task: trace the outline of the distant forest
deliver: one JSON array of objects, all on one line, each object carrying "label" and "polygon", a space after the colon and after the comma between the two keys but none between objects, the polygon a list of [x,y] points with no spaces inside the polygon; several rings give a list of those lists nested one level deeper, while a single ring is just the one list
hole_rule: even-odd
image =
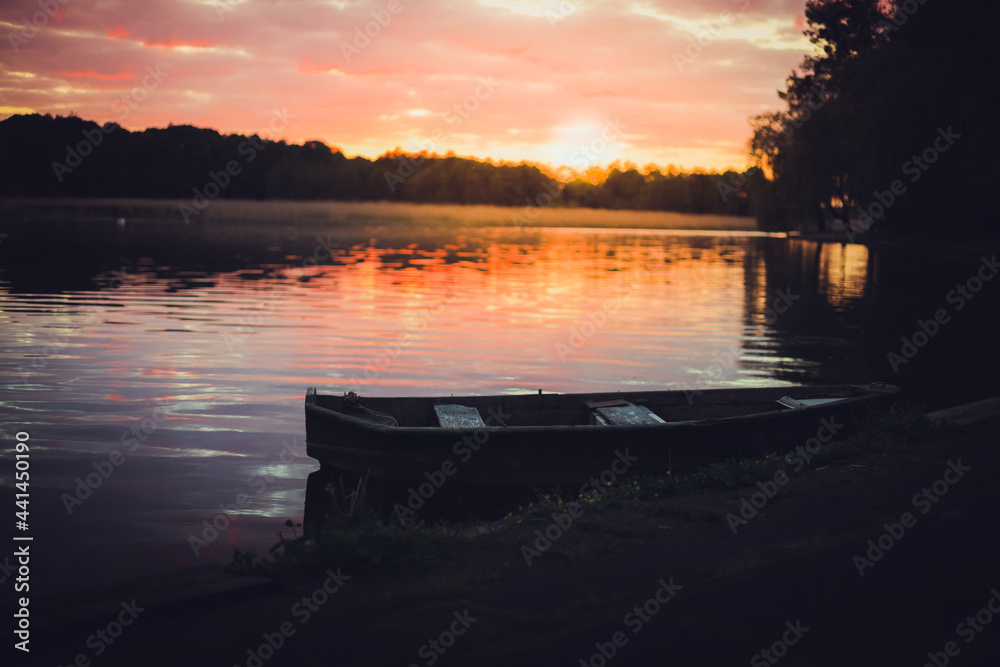
[{"label": "distant forest", "polygon": [[816,48],[788,78],[778,96],[786,108],[753,116],[748,152],[754,167],[742,173],[708,174],[613,169],[600,184],[580,179],[563,184],[531,164],[497,164],[458,157],[388,153],[375,159],[350,158],[318,141],[294,145],[182,125],[133,133],[114,124],[102,126],[73,116],[14,115],[0,124],[0,196],[170,198],[206,203],[213,198],[381,201],[632,209],[755,216],[761,229],[830,229],[837,219],[853,230],[849,237],[886,230],[986,234],[1000,233],[993,193],[1000,178],[1000,130],[994,86],[1000,62],[994,34],[1000,22],[1000,3],[965,0],[808,0],[805,32]]},{"label": "distant forest", "polygon": [[1000,229],[993,194],[1000,179],[1000,131],[994,87],[1000,67],[1000,55],[995,36],[1000,19],[1000,3],[968,0],[810,0],[806,5],[807,34],[818,49],[787,80],[787,87],[778,93],[787,108],[752,118],[751,157],[769,178],[762,189],[753,193],[752,205],[761,228],[786,229],[804,225],[825,228],[832,219],[854,219],[863,231],[997,233]]},{"label": "distant forest", "polygon": [[0,196],[165,198],[206,202],[216,198],[243,199],[333,200],[476,204],[524,207],[528,205],[674,211],[691,213],[751,215],[749,189],[764,179],[757,170],[721,174],[640,172],[634,169],[613,169],[599,185],[581,179],[563,184],[531,164],[501,165],[459,157],[388,153],[374,160],[358,157],[351,158],[317,140],[297,145],[183,125],[132,132],[111,123],[101,126],[74,116],[16,115],[0,122],[0,152],[17,158],[0,161]]}]

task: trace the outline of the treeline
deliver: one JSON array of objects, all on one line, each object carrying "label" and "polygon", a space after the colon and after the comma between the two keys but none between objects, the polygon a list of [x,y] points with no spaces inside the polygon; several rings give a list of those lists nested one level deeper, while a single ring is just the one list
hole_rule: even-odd
[{"label": "treeline", "polygon": [[991,192],[1000,174],[996,155],[1000,142],[993,85],[1000,60],[994,40],[1000,5],[961,0],[810,0],[806,5],[807,34],[818,50],[787,78],[787,87],[778,93],[786,108],[754,117],[751,153],[755,162],[772,178],[753,194],[754,211],[762,228],[776,229],[826,227],[835,219],[849,223],[853,236],[872,230],[996,233],[998,228]]},{"label": "treeline", "polygon": [[194,211],[214,198],[247,199],[333,200],[476,204],[523,207],[527,205],[659,210],[699,213],[750,215],[751,205],[748,193],[754,180],[763,180],[759,172],[726,174],[642,173],[635,169],[614,169],[602,184],[579,180],[563,184],[532,165],[497,164],[458,157],[388,153],[376,159],[351,158],[317,140],[297,145],[183,125],[132,132],[111,123],[101,126],[76,116],[13,115],[0,123],[0,151],[9,158],[0,162],[0,196],[59,197],[124,197],[191,200]]}]

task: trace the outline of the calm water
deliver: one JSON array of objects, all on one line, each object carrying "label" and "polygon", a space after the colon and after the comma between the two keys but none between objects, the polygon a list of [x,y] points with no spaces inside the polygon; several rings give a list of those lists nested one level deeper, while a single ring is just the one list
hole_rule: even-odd
[{"label": "calm water", "polygon": [[[442,394],[750,386],[881,380],[900,384],[915,399],[939,406],[995,394],[1000,280],[987,283],[959,310],[948,292],[977,274],[985,250],[878,249],[749,234],[635,230],[474,228],[410,225],[402,229],[370,222],[278,229],[53,222],[8,228],[0,247],[0,403],[5,451],[4,487],[12,487],[10,449],[16,431],[31,433],[31,533],[45,562],[60,563],[39,575],[39,588],[62,590],[174,567],[229,560],[234,546],[268,548],[286,519],[302,519],[306,476],[319,467],[305,455],[302,399],[306,386],[373,395]],[[952,317],[898,374],[886,357],[941,307]],[[189,539],[242,493],[251,499],[238,518],[196,556]],[[79,479],[101,468],[114,471],[80,503],[70,500]],[[123,453],[118,466],[106,464],[113,449]]]}]

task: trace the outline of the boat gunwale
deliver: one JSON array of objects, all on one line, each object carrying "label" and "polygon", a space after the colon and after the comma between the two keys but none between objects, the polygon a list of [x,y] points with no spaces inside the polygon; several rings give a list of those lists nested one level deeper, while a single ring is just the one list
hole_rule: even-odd
[{"label": "boat gunwale", "polygon": [[[393,426],[371,422],[319,405],[317,400],[320,395],[313,386],[306,393],[306,411],[319,412],[315,417],[326,418],[363,431],[393,437],[404,437],[454,434],[458,435],[476,432],[497,433],[548,433],[571,432],[577,433],[601,430],[607,433],[640,432],[743,423],[749,424],[774,419],[792,419],[810,413],[828,412],[832,407],[849,406],[883,396],[896,394],[900,391],[899,387],[886,384],[875,388],[870,385],[845,384],[809,388],[817,391],[826,388],[854,389],[861,393],[826,403],[791,409],[787,408],[730,416],[649,424],[606,425],[584,424],[491,425],[474,427],[412,426]],[[400,399],[415,398],[428,401],[443,400],[461,400],[462,397],[377,397],[381,398]],[[611,392],[549,394],[545,396],[592,396]],[[505,398],[509,395],[489,395],[471,397],[479,399]],[[713,391],[740,391],[726,388],[711,390],[702,390],[703,394]],[[654,391],[650,392],[633,392],[629,395],[666,393]],[[510,396],[533,396],[531,393]],[[776,388],[752,388],[747,390],[762,389],[781,389]],[[335,393],[322,395],[336,397]]]}]

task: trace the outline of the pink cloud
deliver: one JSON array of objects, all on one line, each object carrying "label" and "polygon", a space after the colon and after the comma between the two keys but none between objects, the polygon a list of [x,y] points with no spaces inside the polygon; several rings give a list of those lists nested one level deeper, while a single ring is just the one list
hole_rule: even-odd
[{"label": "pink cloud", "polygon": [[301,60],[301,64],[297,70],[299,73],[312,74],[319,74],[328,73],[332,71],[342,71],[336,64],[330,63],[314,63],[309,57],[303,57]]},{"label": "pink cloud", "polygon": [[[744,166],[749,116],[779,106],[775,92],[806,51],[794,43],[806,0],[710,0],[697,4],[674,0],[634,4],[589,0],[563,16],[559,0],[535,2],[536,16],[508,7],[426,0],[399,0],[403,10],[386,19],[386,0],[371,0],[338,6],[316,0],[288,3],[248,0],[220,13],[213,5],[154,0],[136,3],[72,0],[62,18],[43,29],[16,53],[0,51],[0,79],[6,106],[62,114],[70,111],[101,122],[117,119],[111,105],[121,96],[121,85],[140,86],[147,68],[160,68],[169,75],[121,123],[131,129],[186,123],[205,125],[223,132],[255,132],[266,126],[276,107],[295,115],[284,131],[288,141],[319,139],[368,158],[398,147],[506,160],[559,162],[596,137],[607,120],[619,119],[625,128],[598,160],[604,164],[614,159],[711,167]],[[675,59],[711,21],[722,28],[682,72]],[[17,8],[3,7],[0,19],[16,25],[22,20]]]},{"label": "pink cloud", "polygon": [[131,72],[124,72],[116,74],[104,74],[96,72],[92,69],[84,71],[71,71],[67,70],[61,72],[62,75],[69,78],[87,78],[110,79],[131,79],[133,75]]},{"label": "pink cloud", "polygon": [[171,37],[168,39],[143,40],[143,44],[148,47],[160,47],[170,49],[184,46],[201,47],[213,46],[212,42],[207,39],[186,40],[176,37]]}]

